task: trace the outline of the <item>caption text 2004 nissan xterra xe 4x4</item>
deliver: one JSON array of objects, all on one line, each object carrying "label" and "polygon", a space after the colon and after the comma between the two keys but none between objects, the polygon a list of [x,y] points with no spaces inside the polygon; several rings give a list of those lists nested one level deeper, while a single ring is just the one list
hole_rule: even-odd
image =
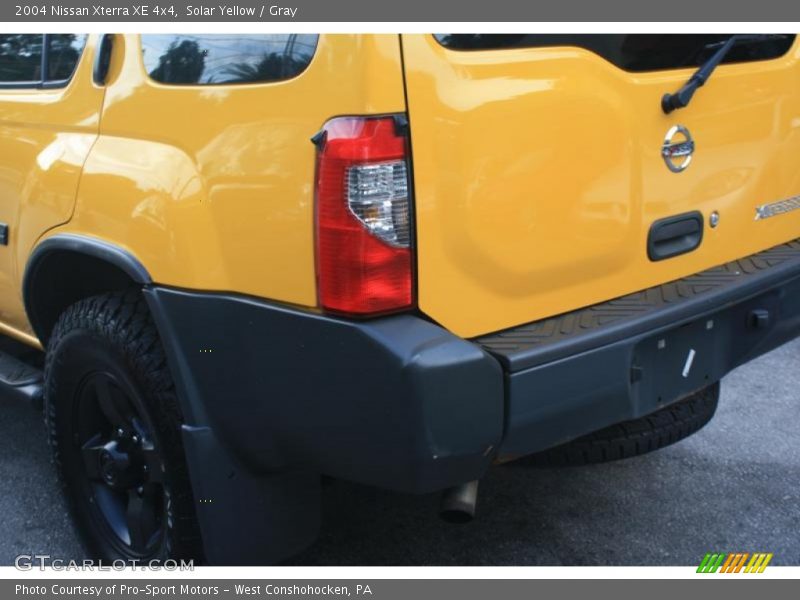
[{"label": "caption text 2004 nissan xterra xe 4x4", "polygon": [[525,456],[545,464],[591,463],[642,454],[678,440],[701,428],[714,414],[725,373],[800,334],[800,45],[793,35],[136,35],[2,34],[0,40],[0,377],[5,394],[40,402],[67,499],[92,554],[103,559],[146,560],[192,558],[218,564],[279,561],[311,543],[319,524],[320,481],[323,475],[413,493],[443,492],[443,511],[453,519],[473,513],[478,481],[491,465]]}]

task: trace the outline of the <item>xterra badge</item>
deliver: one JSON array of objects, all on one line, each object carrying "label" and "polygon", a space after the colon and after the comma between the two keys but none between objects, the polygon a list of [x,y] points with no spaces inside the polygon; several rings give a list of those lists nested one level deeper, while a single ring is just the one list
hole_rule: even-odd
[{"label": "xterra badge", "polygon": [[755,220],[760,220],[790,212],[795,210],[800,209],[800,195],[798,195],[784,200],[756,207],[756,213]]}]

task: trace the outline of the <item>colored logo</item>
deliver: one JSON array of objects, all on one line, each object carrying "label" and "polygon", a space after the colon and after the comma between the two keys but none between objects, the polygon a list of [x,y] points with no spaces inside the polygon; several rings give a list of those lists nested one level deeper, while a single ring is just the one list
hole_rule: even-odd
[{"label": "colored logo", "polygon": [[763,573],[774,555],[770,553],[706,553],[697,570],[698,573]]}]

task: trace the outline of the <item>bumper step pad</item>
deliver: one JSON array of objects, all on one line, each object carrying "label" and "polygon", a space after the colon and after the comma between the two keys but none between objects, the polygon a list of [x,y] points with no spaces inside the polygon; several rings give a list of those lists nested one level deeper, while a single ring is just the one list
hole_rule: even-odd
[{"label": "bumper step pad", "polygon": [[737,300],[764,289],[772,281],[791,276],[791,270],[800,275],[800,238],[755,254],[681,279],[581,309],[480,337],[474,340],[513,371],[558,359],[573,353],[612,342],[632,333],[631,328],[640,322],[645,329],[659,325],[653,321],[669,322],[679,319],[684,311],[700,312],[705,302],[711,307],[722,302]]}]

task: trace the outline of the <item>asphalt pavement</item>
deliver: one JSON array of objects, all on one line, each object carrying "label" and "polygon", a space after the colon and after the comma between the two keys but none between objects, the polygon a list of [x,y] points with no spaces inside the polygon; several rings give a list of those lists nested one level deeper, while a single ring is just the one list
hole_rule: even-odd
[{"label": "asphalt pavement", "polygon": [[[689,439],[649,455],[603,465],[557,469],[536,468],[520,463],[494,468],[481,484],[477,519],[468,525],[450,525],[437,518],[437,496],[405,496],[337,481],[324,488],[323,525],[319,541],[289,564],[324,565],[693,565],[708,551],[774,552],[773,564],[800,565],[800,341],[795,341],[733,372],[723,382],[720,408],[711,423]],[[10,565],[18,554],[45,554],[64,559],[82,559],[85,555],[67,516],[55,480],[40,415],[30,407],[0,398],[0,564]]]}]

